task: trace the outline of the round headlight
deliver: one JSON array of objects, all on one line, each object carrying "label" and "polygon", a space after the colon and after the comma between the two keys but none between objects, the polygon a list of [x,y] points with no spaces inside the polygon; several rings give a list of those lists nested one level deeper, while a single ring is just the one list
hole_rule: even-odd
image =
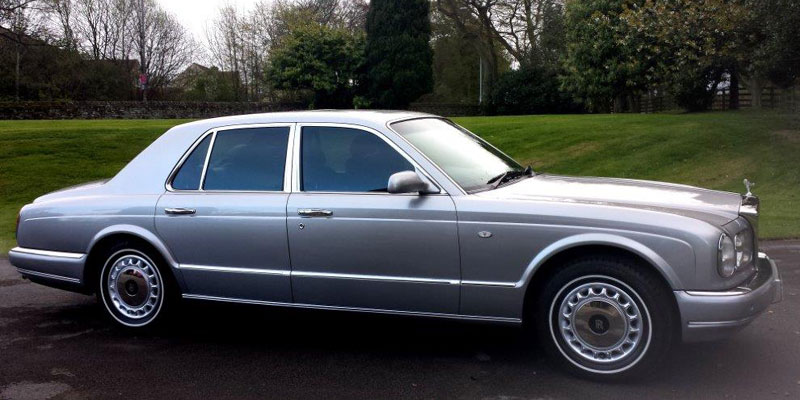
[{"label": "round headlight", "polygon": [[736,260],[736,253],[733,240],[724,233],[720,237],[718,247],[718,273],[723,277],[727,278],[733,275],[736,270],[737,265]]}]

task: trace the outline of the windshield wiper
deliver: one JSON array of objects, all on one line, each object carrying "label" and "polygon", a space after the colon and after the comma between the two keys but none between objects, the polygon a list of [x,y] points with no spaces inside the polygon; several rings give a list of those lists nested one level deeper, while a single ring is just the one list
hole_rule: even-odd
[{"label": "windshield wiper", "polygon": [[524,170],[512,170],[506,171],[490,179],[487,184],[491,185],[491,189],[495,189],[504,183],[511,181],[511,180],[525,176],[533,176],[533,171],[531,166],[527,166]]}]

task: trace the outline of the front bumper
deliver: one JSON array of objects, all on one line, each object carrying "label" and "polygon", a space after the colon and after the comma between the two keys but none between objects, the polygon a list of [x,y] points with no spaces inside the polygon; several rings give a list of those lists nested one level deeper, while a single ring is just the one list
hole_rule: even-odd
[{"label": "front bumper", "polygon": [[77,292],[84,292],[86,288],[83,281],[84,267],[86,260],[85,254],[43,250],[17,247],[10,250],[8,254],[10,263],[17,268],[18,272],[24,277],[32,281],[44,285]]},{"label": "front bumper", "polygon": [[764,311],[770,304],[782,301],[783,291],[782,282],[776,265],[765,253],[759,253],[757,261],[757,272],[750,282],[740,287],[726,291],[675,291],[682,322],[682,337],[684,342],[694,342],[721,339],[729,336],[748,324]]}]

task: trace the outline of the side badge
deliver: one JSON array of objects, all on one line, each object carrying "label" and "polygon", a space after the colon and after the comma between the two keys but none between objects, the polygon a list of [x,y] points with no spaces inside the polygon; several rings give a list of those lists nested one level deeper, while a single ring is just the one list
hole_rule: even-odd
[{"label": "side badge", "polygon": [[491,232],[487,231],[481,231],[477,233],[480,238],[488,238],[492,237],[493,234]]}]

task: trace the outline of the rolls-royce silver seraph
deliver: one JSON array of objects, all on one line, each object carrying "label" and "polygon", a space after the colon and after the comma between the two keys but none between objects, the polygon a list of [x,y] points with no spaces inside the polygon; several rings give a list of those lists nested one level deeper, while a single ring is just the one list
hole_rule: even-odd
[{"label": "rolls-royce silver seraph", "polygon": [[170,317],[181,299],[189,299],[491,321],[525,325],[554,359],[572,372],[591,377],[623,377],[651,370],[676,342],[723,338],[748,323],[783,295],[777,266],[757,248],[758,199],[749,192],[744,195],[660,182],[547,175],[525,168],[488,143],[447,119],[422,113],[378,111],[315,111],[262,114],[204,120],[175,126],[150,145],[110,180],[69,188],[40,197],[21,209],[17,232],[18,245],[8,256],[25,278],[47,285],[96,295],[112,322],[134,329],[149,327]]}]

